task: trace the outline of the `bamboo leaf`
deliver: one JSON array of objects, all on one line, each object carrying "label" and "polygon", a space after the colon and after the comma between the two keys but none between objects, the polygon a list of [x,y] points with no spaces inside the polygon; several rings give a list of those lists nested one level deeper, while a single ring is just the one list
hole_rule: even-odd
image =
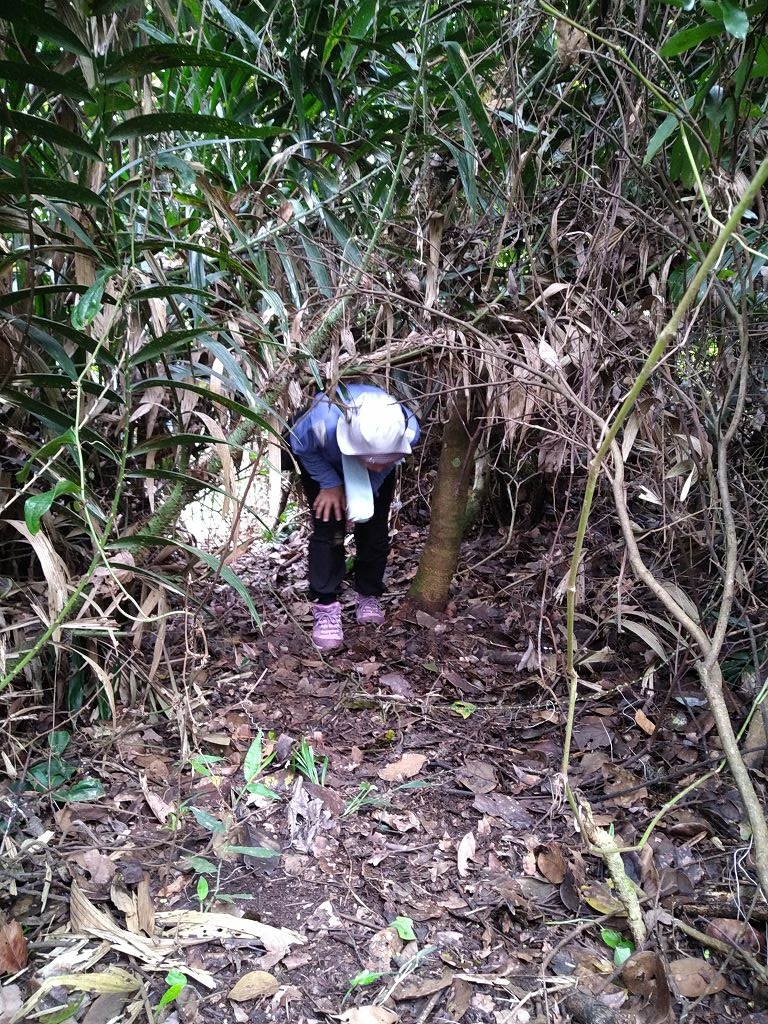
[{"label": "bamboo leaf", "polygon": [[0,79],[39,86],[51,94],[64,95],[77,99],[86,101],[94,99],[82,80],[75,78],[72,74],[63,75],[41,66],[19,61],[0,60]]},{"label": "bamboo leaf", "polygon": [[647,166],[656,154],[678,129],[680,122],[678,116],[674,114],[669,114],[661,123],[656,130],[650,140],[643,159],[643,167]]},{"label": "bamboo leaf", "polygon": [[134,117],[114,126],[107,135],[111,139],[125,139],[165,133],[184,132],[215,135],[217,138],[262,141],[282,134],[284,129],[275,127],[256,127],[244,124],[234,120],[206,115],[183,113],[159,113]]},{"label": "bamboo leaf", "polygon": [[145,534],[137,534],[131,537],[120,538],[109,545],[111,550],[141,548],[150,545],[155,546],[166,547],[171,544],[184,550],[215,572],[238,593],[246,605],[256,625],[261,626],[260,617],[247,588],[230,567],[221,563],[221,559],[210,553],[176,539],[172,539]]},{"label": "bamboo leaf", "polygon": [[143,346],[132,356],[130,362],[132,366],[138,366],[148,361],[167,356],[180,349],[185,349],[190,341],[217,328],[209,326],[177,331],[170,331],[154,339]]},{"label": "bamboo leaf", "polygon": [[63,479],[57,482],[54,488],[42,493],[30,495],[26,500],[24,506],[24,516],[27,527],[32,535],[37,534],[41,527],[42,516],[48,512],[56,499],[65,493],[78,494],[80,489],[76,484],[69,480]]},{"label": "bamboo leaf", "polygon": [[[137,382],[132,388],[133,391],[139,391],[146,388],[162,386],[195,393],[215,404],[220,405],[250,420],[258,425],[264,430],[272,433],[278,438],[278,432],[269,424],[265,418],[253,409],[225,396],[213,392],[206,386],[186,381],[178,381],[165,378],[154,378]],[[270,412],[265,403],[261,403],[265,412]]]},{"label": "bamboo leaf", "polygon": [[202,433],[198,434],[185,432],[177,434],[165,434],[153,437],[132,448],[131,454],[136,456],[149,451],[180,446],[216,444],[230,444],[227,440]]},{"label": "bamboo leaf", "polygon": [[30,30],[40,37],[58,44],[74,53],[83,56],[90,56],[90,52],[81,40],[65,25],[46,11],[42,5],[28,0],[0,0],[0,18]]},{"label": "bamboo leaf", "polygon": [[251,62],[226,53],[184,44],[154,44],[140,47],[116,58],[106,69],[106,83],[115,83],[162,70],[181,67],[191,67],[226,68],[232,70],[244,70],[252,74],[257,70]]},{"label": "bamboo leaf", "polygon": [[723,33],[723,24],[713,21],[709,21],[682,30],[676,33],[660,48],[660,52],[663,57],[674,56],[692,49],[704,40]]},{"label": "bamboo leaf", "polygon": [[87,156],[96,160],[100,160],[100,154],[90,143],[75,133],[51,121],[4,108],[0,108],[0,123],[18,132],[31,139],[39,138],[48,143],[59,146],[64,149]]},{"label": "bamboo leaf", "polygon": [[0,195],[9,195],[52,198],[81,205],[85,207],[96,206],[106,208],[107,204],[103,198],[84,186],[60,179],[35,176],[24,178],[13,176],[0,178]]},{"label": "bamboo leaf", "polygon": [[450,64],[456,78],[457,88],[461,90],[462,97],[471,111],[478,129],[483,140],[493,155],[498,166],[504,167],[504,157],[497,137],[492,127],[477,87],[469,60],[461,47],[455,41],[449,41],[444,44]]},{"label": "bamboo leaf", "polygon": [[97,272],[94,283],[84,293],[72,310],[71,319],[72,326],[77,330],[82,330],[94,320],[102,306],[102,299],[107,281],[115,272],[113,268],[103,268]]}]

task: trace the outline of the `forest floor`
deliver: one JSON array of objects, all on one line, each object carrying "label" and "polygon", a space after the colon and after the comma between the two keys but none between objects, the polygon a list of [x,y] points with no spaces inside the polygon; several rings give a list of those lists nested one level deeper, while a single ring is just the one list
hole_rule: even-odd
[{"label": "forest floor", "polygon": [[[309,642],[311,611],[304,588],[304,538],[300,531],[279,544],[257,544],[234,567],[254,597],[264,624],[259,631],[233,589],[218,582],[196,620],[174,618],[144,706],[118,709],[116,721],[80,724],[68,748],[52,759],[71,783],[101,780],[105,794],[97,800],[63,800],[64,782],[50,774],[52,795],[5,795],[2,883],[6,916],[0,937],[0,1024],[30,1013],[49,1024],[60,1021],[301,1022],[335,1019],[354,1024],[585,1022],[591,1024],[671,1024],[674,1020],[766,1022],[764,907],[752,907],[754,928],[742,923],[754,899],[739,806],[727,774],[713,774],[659,819],[643,851],[624,854],[625,870],[639,888],[649,940],[634,954],[626,918],[601,860],[589,852],[575,826],[559,775],[567,706],[564,672],[564,602],[545,600],[565,575],[571,539],[544,522],[489,558],[503,538],[488,533],[466,543],[453,601],[445,616],[407,613],[401,605],[424,533],[405,524],[394,538],[387,623],[379,629],[354,625],[350,593],[346,596],[346,647],[321,658]],[[614,578],[610,574],[610,541],[594,532],[579,627],[583,658],[569,779],[593,809],[595,821],[625,846],[636,844],[664,804],[720,763],[711,721],[693,678],[676,677],[636,631],[617,633]],[[19,694],[8,711],[41,735],[52,723],[38,723]],[[41,763],[42,742],[30,748],[29,764]],[[152,661],[152,641],[148,636],[143,667]]]}]

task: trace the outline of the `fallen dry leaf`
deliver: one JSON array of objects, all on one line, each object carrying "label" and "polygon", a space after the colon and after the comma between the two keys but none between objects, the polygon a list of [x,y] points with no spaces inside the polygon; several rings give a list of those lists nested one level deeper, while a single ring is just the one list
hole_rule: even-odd
[{"label": "fallen dry leaf", "polygon": [[86,870],[90,876],[90,888],[107,889],[112,881],[116,871],[115,863],[99,851],[95,849],[90,849],[71,858],[73,862]]},{"label": "fallen dry leaf", "polygon": [[280,987],[277,979],[266,971],[252,971],[242,976],[230,991],[228,995],[229,999],[238,1002],[251,1000],[263,995],[274,995]]},{"label": "fallen dry leaf", "polygon": [[550,843],[539,850],[536,859],[538,870],[549,882],[559,885],[564,881],[567,871],[567,863],[559,843]]},{"label": "fallen dry leaf", "polygon": [[102,994],[115,993],[131,993],[139,990],[141,983],[136,976],[127,971],[115,966],[110,966],[103,972],[90,972],[72,975],[58,975],[45,979],[40,986],[11,1019],[10,1024],[14,1024],[27,1019],[38,1002],[53,989],[58,988],[70,989],[77,992],[90,992]]},{"label": "fallen dry leaf", "polygon": [[463,836],[458,845],[457,850],[457,864],[459,876],[463,878],[467,877],[469,873],[469,861],[475,858],[476,846],[476,840],[473,832],[469,832]]},{"label": "fallen dry leaf", "polygon": [[8,985],[0,988],[0,1024],[9,1024],[22,1005],[22,999],[20,986],[14,985]]},{"label": "fallen dry leaf", "polygon": [[463,767],[456,771],[456,780],[472,792],[476,794],[482,794],[491,792],[497,787],[498,783],[495,770],[491,764],[475,760],[468,759]]},{"label": "fallen dry leaf", "polygon": [[380,675],[379,682],[394,694],[406,698],[410,698],[414,696],[414,690],[406,678],[401,673],[393,672]]},{"label": "fallen dry leaf", "polygon": [[649,950],[643,950],[632,955],[623,966],[621,978],[629,992],[643,997],[646,1003],[643,1012],[643,1024],[673,1024],[675,1017],[672,1007],[672,995],[664,963],[659,954]]},{"label": "fallen dry leaf", "polygon": [[392,782],[400,782],[415,776],[420,772],[427,760],[426,756],[416,753],[411,752],[403,755],[399,761],[390,764],[378,771],[378,777],[385,781]]},{"label": "fallen dry leaf", "polygon": [[378,1006],[366,1005],[347,1010],[342,1013],[339,1018],[344,1024],[394,1024],[399,1018],[395,1012],[384,1007]]},{"label": "fallen dry leaf", "polygon": [[9,919],[0,930],[0,972],[14,974],[26,966],[28,958],[28,947],[20,925],[15,919]]},{"label": "fallen dry leaf", "polygon": [[99,995],[92,1003],[82,1020],[82,1024],[110,1024],[110,1022],[123,1019],[123,1011],[130,997],[128,993],[109,993]]},{"label": "fallen dry leaf", "polygon": [[635,714],[635,722],[643,732],[650,736],[653,735],[656,730],[656,726],[641,709],[638,709]]},{"label": "fallen dry leaf", "polygon": [[160,823],[165,824],[171,814],[175,813],[175,807],[167,802],[157,793],[149,789],[145,774],[140,774],[139,779],[141,788],[150,809]]},{"label": "fallen dry leaf", "polygon": [[711,964],[700,958],[684,957],[670,962],[669,969],[672,981],[679,994],[684,997],[694,999],[713,994],[722,990],[726,985],[725,979],[717,973],[717,969]]},{"label": "fallen dry leaf", "polygon": [[535,821],[534,817],[525,809],[519,801],[509,795],[498,793],[488,793],[486,794],[477,794],[473,802],[473,807],[482,813],[500,818],[510,825],[521,827],[532,827]]},{"label": "fallen dry leaf", "polygon": [[394,927],[387,927],[380,930],[373,935],[369,944],[369,957],[366,963],[366,969],[382,974],[389,972],[392,968],[392,960],[403,951],[403,941]]},{"label": "fallen dry leaf", "polygon": [[707,923],[706,934],[721,941],[755,953],[760,951],[760,937],[756,929],[746,922],[728,918],[714,918]]}]

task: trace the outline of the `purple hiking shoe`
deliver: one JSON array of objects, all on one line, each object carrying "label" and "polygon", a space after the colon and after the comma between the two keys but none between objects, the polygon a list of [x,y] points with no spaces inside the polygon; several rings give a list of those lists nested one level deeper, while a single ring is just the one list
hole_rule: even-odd
[{"label": "purple hiking shoe", "polygon": [[314,604],[313,609],[313,624],[312,639],[315,646],[318,650],[325,651],[332,650],[342,646],[344,638],[342,624],[340,603],[338,601],[328,605]]},{"label": "purple hiking shoe", "polygon": [[359,594],[356,595],[356,619],[359,624],[370,624],[381,625],[385,620],[385,616],[384,611],[378,597],[371,595],[370,596]]}]

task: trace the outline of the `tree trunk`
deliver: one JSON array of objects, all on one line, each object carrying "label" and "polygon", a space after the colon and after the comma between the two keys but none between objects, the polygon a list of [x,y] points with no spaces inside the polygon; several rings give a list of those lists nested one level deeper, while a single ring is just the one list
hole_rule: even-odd
[{"label": "tree trunk", "polygon": [[442,445],[432,497],[430,527],[417,572],[408,594],[408,602],[417,608],[431,612],[445,610],[449,597],[450,587],[456,568],[467,519],[467,501],[474,469],[474,456],[478,440],[468,416],[467,403],[463,396],[458,396],[452,401],[449,417],[444,427]]}]

